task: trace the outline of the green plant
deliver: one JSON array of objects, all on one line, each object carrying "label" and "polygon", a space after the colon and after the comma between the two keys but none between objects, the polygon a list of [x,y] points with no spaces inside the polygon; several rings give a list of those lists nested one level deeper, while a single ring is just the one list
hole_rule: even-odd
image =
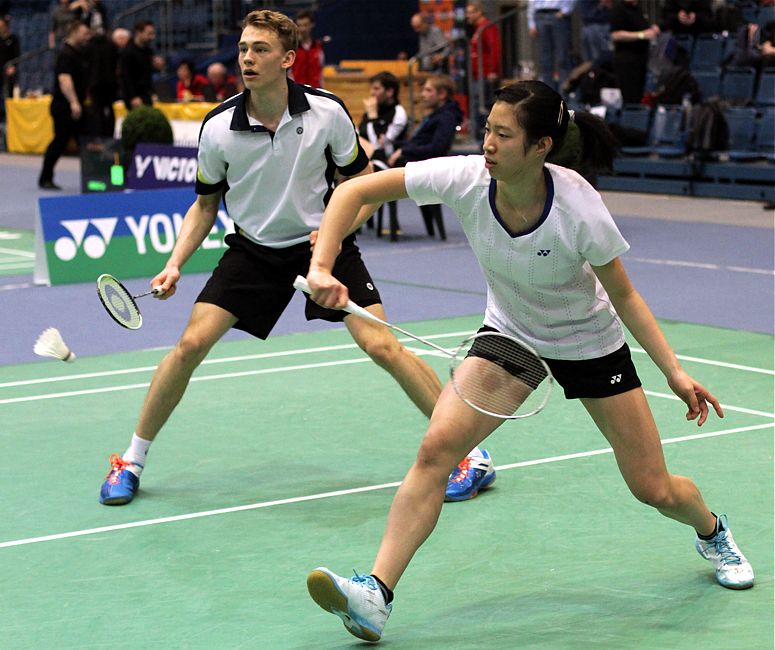
[{"label": "green plant", "polygon": [[124,120],[122,126],[122,143],[125,151],[132,152],[138,143],[173,144],[173,135],[172,128],[168,119],[160,110],[149,106],[141,106],[130,111]]}]

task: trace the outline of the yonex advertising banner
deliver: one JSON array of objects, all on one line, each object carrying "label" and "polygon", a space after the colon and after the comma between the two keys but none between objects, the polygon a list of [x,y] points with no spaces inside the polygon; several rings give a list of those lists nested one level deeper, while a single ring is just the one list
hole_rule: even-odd
[{"label": "yonex advertising banner", "polygon": [[[39,199],[35,241],[35,262],[34,281],[39,284],[57,284],[92,281],[104,272],[120,278],[152,277],[162,270],[175,244],[185,213],[197,196],[191,188],[73,196]],[[211,232],[184,267],[185,272],[209,271],[215,267],[225,248],[224,237],[234,231],[233,223],[221,208]]]},{"label": "yonex advertising banner", "polygon": [[196,180],[197,164],[197,149],[189,147],[180,147],[169,145],[147,144],[138,144],[133,153],[129,172],[126,187],[130,189],[170,188],[174,187],[193,186]]}]

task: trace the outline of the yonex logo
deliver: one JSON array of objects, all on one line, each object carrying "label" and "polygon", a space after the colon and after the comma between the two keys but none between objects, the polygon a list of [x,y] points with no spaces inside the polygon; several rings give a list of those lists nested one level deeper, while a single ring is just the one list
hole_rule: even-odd
[{"label": "yonex logo", "polygon": [[303,132],[303,127],[299,126],[296,130],[297,134],[301,135]]},{"label": "yonex logo", "polygon": [[374,287],[372,283],[367,281],[366,286],[370,291],[373,291],[374,289]]},{"label": "yonex logo", "polygon": [[548,249],[539,249],[537,253],[538,256],[547,256],[550,254],[550,250]]},{"label": "yonex logo", "polygon": [[622,375],[621,374],[617,374],[617,375],[612,376],[610,383],[612,384],[616,383],[620,383]]},{"label": "yonex logo", "polygon": [[[61,225],[69,232],[70,237],[64,236],[57,239],[54,245],[54,251],[57,257],[64,261],[69,261],[75,258],[79,248],[83,243],[83,251],[90,258],[97,259],[103,256],[112,237],[118,221],[118,218],[96,218],[90,219],[62,220]],[[99,234],[94,233],[86,234],[91,224]]]}]

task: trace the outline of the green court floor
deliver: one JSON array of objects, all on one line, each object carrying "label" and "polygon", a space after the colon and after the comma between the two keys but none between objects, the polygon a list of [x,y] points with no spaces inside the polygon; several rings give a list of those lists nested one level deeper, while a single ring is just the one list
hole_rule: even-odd
[{"label": "green court floor", "polygon": [[[345,631],[339,620],[319,609],[306,594],[305,574],[320,564],[342,574],[369,571],[394,491],[413,458],[426,423],[390,378],[353,346],[343,329],[253,341],[221,342],[198,370],[184,400],[152,448],[138,498],[128,507],[102,507],[96,499],[110,453],[124,451],[161,349],[80,359],[74,365],[50,362],[0,367],[0,441],[3,461],[0,483],[0,648],[202,648],[319,649],[366,646]],[[755,567],[757,583],[753,589],[734,593],[715,584],[710,566],[693,551],[693,531],[634,501],[621,480],[610,450],[581,407],[556,394],[540,416],[505,424],[485,443],[499,468],[495,487],[469,502],[445,505],[439,525],[400,583],[382,644],[387,648],[724,648],[773,648],[773,341],[771,336],[663,321],[663,329],[689,372],[714,391],[726,408],[725,419],[712,418],[702,429],[685,421],[683,404],[673,399],[660,373],[636,345],[635,360],[658,422],[670,470],[694,478],[715,512],[728,512],[735,538]],[[479,316],[406,324],[407,328],[450,346],[481,323]],[[439,373],[445,373],[445,360],[427,356]]]}]

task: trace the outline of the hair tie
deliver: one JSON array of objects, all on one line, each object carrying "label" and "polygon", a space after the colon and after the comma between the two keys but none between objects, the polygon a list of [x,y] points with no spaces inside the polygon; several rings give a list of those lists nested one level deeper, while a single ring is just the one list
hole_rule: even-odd
[{"label": "hair tie", "polygon": [[569,119],[570,122],[574,122],[575,124],[575,112],[573,109],[569,109],[568,111]]}]

